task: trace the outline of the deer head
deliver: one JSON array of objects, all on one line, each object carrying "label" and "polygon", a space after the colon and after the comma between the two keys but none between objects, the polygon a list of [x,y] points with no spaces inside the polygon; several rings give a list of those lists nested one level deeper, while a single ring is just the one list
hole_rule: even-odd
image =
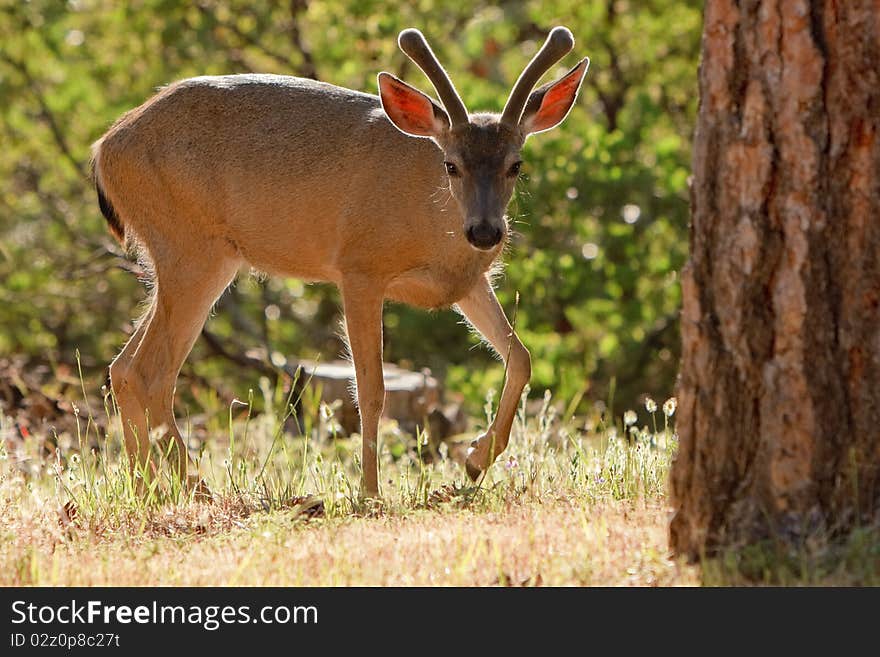
[{"label": "deer head", "polygon": [[487,251],[497,248],[506,237],[508,229],[505,213],[521,168],[520,151],[528,135],[548,130],[561,123],[572,107],[589,64],[586,57],[560,79],[533,90],[540,77],[573,48],[574,40],[568,28],[557,27],[550,32],[543,46],[527,66],[513,87],[502,113],[469,113],[449,78],[421,33],[414,28],[399,33],[399,47],[426,74],[440,97],[442,106],[425,94],[385,71],[379,74],[378,81],[382,106],[392,123],[408,136],[432,139],[442,150],[451,193],[464,219],[463,233],[474,248]]}]

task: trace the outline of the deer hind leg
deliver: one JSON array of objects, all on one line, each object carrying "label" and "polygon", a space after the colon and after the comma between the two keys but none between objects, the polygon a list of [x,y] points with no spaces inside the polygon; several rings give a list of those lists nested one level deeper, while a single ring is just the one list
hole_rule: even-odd
[{"label": "deer hind leg", "polygon": [[210,244],[200,244],[197,258],[191,253],[184,257],[171,256],[163,249],[164,259],[156,261],[153,296],[148,310],[135,333],[110,368],[111,385],[115,394],[123,424],[126,448],[132,469],[150,474],[150,431],[163,427],[163,454],[167,446],[173,469],[181,482],[187,482],[188,457],[185,445],[173,414],[173,399],[176,380],[181,366],[201,330],[210,308],[235,275],[240,263],[239,259],[227,249],[218,248],[212,249]]},{"label": "deer hind leg", "polygon": [[491,426],[474,443],[466,461],[466,470],[473,481],[493,463],[497,456],[506,449],[520,396],[531,375],[531,364],[529,352],[514,333],[489,282],[486,278],[472,289],[468,295],[457,303],[459,310],[475,329],[481,333],[504,360],[507,367],[506,377],[498,409]]},{"label": "deer hind leg", "polygon": [[137,324],[134,332],[126,343],[123,349],[112,362],[109,369],[111,387],[120,417],[123,423],[123,433],[126,451],[133,474],[138,469],[143,470],[148,460],[149,448],[147,421],[141,401],[144,395],[136,386],[138,382],[136,378],[128,376],[133,359],[148,327],[155,308],[155,297],[151,297],[146,311]]}]

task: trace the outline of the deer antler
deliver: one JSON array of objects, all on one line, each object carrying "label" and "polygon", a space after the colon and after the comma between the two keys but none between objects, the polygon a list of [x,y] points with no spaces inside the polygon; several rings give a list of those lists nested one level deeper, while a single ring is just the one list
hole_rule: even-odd
[{"label": "deer antler", "polygon": [[452,126],[468,123],[468,111],[445,71],[430,48],[423,34],[414,27],[401,31],[398,40],[399,47],[428,77],[438,94],[442,103],[450,118]]},{"label": "deer antler", "polygon": [[574,39],[570,31],[564,27],[555,27],[549,34],[543,46],[526,67],[513,87],[500,119],[500,123],[512,128],[517,126],[530,93],[541,77],[558,61],[566,54],[571,51],[574,45]]}]

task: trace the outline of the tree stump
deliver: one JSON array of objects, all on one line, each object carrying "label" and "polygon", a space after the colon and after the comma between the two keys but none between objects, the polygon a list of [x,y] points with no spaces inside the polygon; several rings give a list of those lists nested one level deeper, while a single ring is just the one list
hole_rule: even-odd
[{"label": "tree stump", "polygon": [[[417,372],[407,370],[393,364],[385,363],[383,369],[385,388],[385,400],[383,417],[395,420],[405,433],[416,434],[416,427],[429,428],[432,440],[441,440],[457,430],[463,430],[460,419],[447,416],[448,410],[444,409],[442,389],[438,382],[427,369]],[[301,361],[303,382],[320,391],[320,399],[328,404],[341,399],[342,405],[336,412],[336,418],[343,430],[349,434],[359,431],[360,421],[353,394],[355,370],[349,361],[334,361],[323,363]]]}]

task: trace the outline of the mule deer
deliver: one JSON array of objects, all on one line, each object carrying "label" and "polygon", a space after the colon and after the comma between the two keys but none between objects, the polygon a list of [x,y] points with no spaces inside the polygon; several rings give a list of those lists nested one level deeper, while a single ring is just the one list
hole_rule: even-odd
[{"label": "mule deer", "polygon": [[356,383],[362,438],[362,495],[379,496],[376,447],[378,423],[384,400],[382,365],[382,311],[385,298],[433,309],[453,305],[507,362],[507,376],[494,422],[473,444],[465,467],[475,480],[506,447],[518,400],[530,376],[530,354],[514,333],[494,293],[489,274],[508,236],[506,210],[521,166],[520,151],[528,135],[550,129],[562,121],[574,103],[589,61],[585,58],[559,80],[532,90],[543,74],[573,48],[570,30],[557,26],[517,80],[501,115],[469,112],[419,30],[401,31],[398,45],[429,77],[443,105],[387,72],[378,74],[379,97],[311,80],[272,75],[198,77],[174,83],[119,119],[93,147],[93,170],[100,207],[117,239],[138,245],[154,276],[148,309],[109,371],[123,423],[126,447],[134,468],[149,465],[148,427],[163,427],[175,454],[172,465],[185,480],[188,455],[172,412],[176,378],[213,304],[245,264],[268,273],[334,283],[340,288]]}]

